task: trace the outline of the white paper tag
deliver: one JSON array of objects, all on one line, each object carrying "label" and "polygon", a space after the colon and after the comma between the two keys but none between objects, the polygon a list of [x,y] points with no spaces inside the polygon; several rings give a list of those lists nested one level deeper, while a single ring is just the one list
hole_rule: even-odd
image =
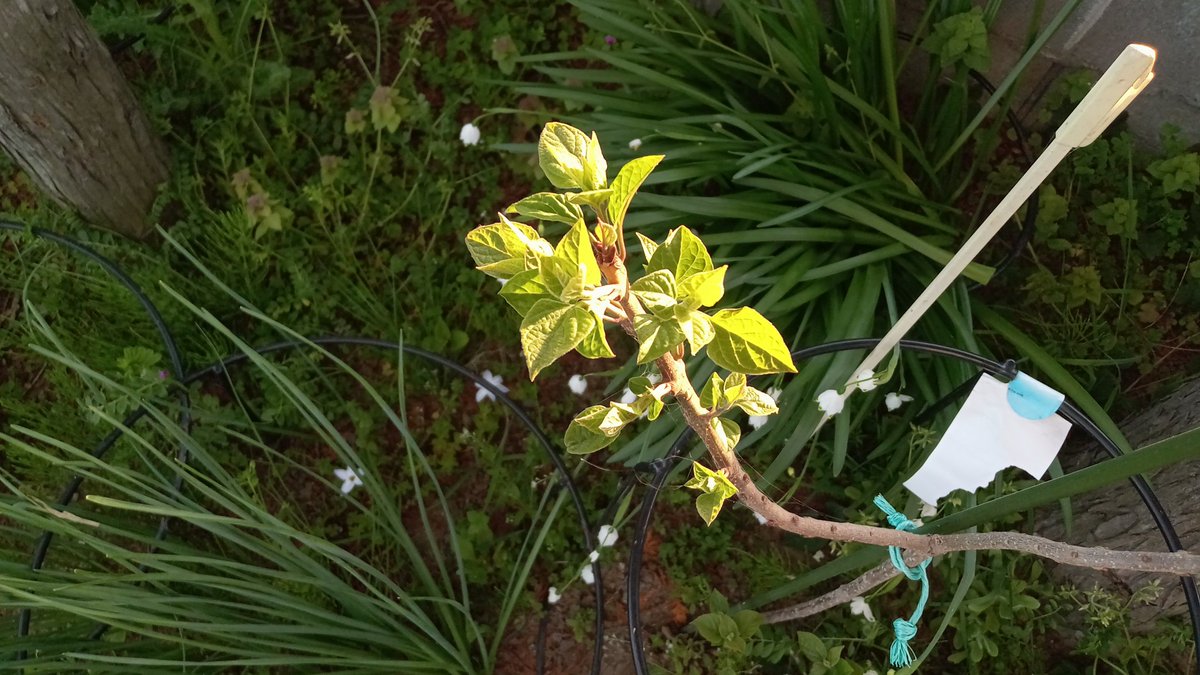
[{"label": "white paper tag", "polygon": [[[924,465],[904,484],[906,488],[931,505],[957,488],[973,491],[990,483],[998,471],[1010,467],[1019,467],[1038,479],[1043,477],[1059,451],[1071,427],[1070,423],[1057,414],[1035,420],[1019,415],[1010,404],[1007,385],[984,373]],[[1051,392],[1048,387],[1026,377],[1025,382],[1031,381]]]}]

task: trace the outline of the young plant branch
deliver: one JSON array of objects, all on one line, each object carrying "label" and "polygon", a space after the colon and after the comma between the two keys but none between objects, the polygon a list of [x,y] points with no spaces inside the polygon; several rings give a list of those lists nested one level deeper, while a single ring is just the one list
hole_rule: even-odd
[{"label": "young plant branch", "polygon": [[[641,157],[627,162],[610,185],[598,139],[566,125],[550,122],[542,133],[537,153],[544,173],[562,193],[536,193],[512,205],[507,212],[569,226],[568,232],[553,246],[531,227],[500,216],[501,222],[476,228],[466,238],[479,270],[506,281],[500,293],[522,317],[521,341],[531,378],[571,350],[593,359],[613,357],[604,326],[615,322],[637,343],[637,363],[655,365],[661,381],[638,375],[628,382],[635,400],[588,407],[573,419],[563,438],[569,454],[592,454],[614,443],[624,427],[647,415],[653,422],[664,408],[664,398],[673,396],[684,419],[706,448],[714,469],[694,462],[694,476],[685,487],[699,491],[695,507],[708,524],[715,519],[728,499],[736,497],[769,525],[807,538],[899,547],[910,565],[939,555],[961,551],[999,549],[1029,553],[1064,564],[1091,568],[1200,576],[1200,556],[1187,553],[1121,551],[1075,546],[1021,533],[1006,532],[924,535],[893,529],[800,516],[775,503],[757,487],[734,453],[742,431],[726,414],[736,408],[756,417],[779,412],[774,399],[747,384],[748,375],[796,372],[789,352],[777,328],[751,308],[707,310],[722,301],[727,266],[715,267],[703,242],[686,227],[677,227],[660,243],[638,233],[645,260],[645,275],[631,281],[622,227],[634,194],[663,157]],[[854,598],[896,574],[883,564],[830,594],[766,616],[778,621],[810,615]],[[715,373],[698,393],[687,376],[685,356],[703,351],[727,376]],[[589,231],[584,206],[593,214],[594,227]]]},{"label": "young plant branch", "polygon": [[[854,542],[882,546],[898,546],[913,556],[913,564],[923,559],[949,553],[973,550],[1012,550],[1036,555],[1063,564],[1103,570],[1117,570],[1200,576],[1200,556],[1189,553],[1118,551],[1097,547],[1083,547],[1058,542],[1034,535],[1012,532],[969,533],[948,535],[926,535],[904,532],[889,528],[825,520],[793,514],[762,493],[734,454],[712,427],[713,412],[702,406],[699,397],[687,376],[684,361],[673,353],[667,353],[654,361],[664,381],[678,403],[684,419],[708,450],[710,458],[721,473],[725,474],[736,489],[739,501],[766,520],[766,524],[802,536],[832,541]],[[621,287],[621,303],[628,317],[639,316],[621,261],[617,261],[610,282]],[[632,320],[625,320],[621,325],[633,335]]]}]

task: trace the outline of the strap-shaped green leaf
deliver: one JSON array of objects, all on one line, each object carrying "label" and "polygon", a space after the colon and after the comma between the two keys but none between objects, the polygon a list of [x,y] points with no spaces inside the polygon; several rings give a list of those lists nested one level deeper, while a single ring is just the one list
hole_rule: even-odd
[{"label": "strap-shaped green leaf", "polygon": [[749,374],[760,374],[796,371],[789,352],[780,334],[770,322],[752,308],[745,307],[731,310],[722,310],[711,317],[716,334],[713,340],[708,346],[708,355],[718,365],[731,371]]},{"label": "strap-shaped green leaf", "polygon": [[579,345],[594,328],[596,321],[595,315],[583,307],[551,299],[544,299],[536,302],[524,318],[520,331],[522,344],[531,378],[535,379],[539,372]]},{"label": "strap-shaped green leaf", "polygon": [[663,159],[663,155],[653,155],[634,159],[624,165],[611,185],[612,190],[607,207],[609,222],[618,225],[622,224],[632,199],[646,178]]}]

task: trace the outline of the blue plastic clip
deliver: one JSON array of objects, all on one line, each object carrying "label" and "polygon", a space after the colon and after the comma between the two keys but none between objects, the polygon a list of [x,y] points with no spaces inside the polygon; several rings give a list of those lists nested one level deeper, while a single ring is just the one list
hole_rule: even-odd
[{"label": "blue plastic clip", "polygon": [[1022,372],[1018,372],[1015,378],[1007,386],[1007,399],[1010,405],[1017,414],[1024,418],[1032,420],[1040,420],[1048,418],[1058,411],[1065,399],[1065,395],[1038,381]]}]

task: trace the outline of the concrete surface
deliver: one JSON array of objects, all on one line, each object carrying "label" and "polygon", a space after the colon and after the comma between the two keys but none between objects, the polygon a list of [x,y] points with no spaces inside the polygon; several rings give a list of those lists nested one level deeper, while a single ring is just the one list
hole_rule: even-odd
[{"label": "concrete surface", "polygon": [[[1024,88],[1035,96],[1044,91],[1051,78],[1079,67],[1102,71],[1128,43],[1144,43],[1158,50],[1155,79],[1129,108],[1129,126],[1141,139],[1156,140],[1163,123],[1170,123],[1180,127],[1188,139],[1200,140],[1200,40],[1200,0],[1084,0],[1047,45],[1030,72]],[[995,80],[1002,78],[1019,57],[1027,38],[1030,20],[1036,3],[1032,0],[1010,0],[1005,2],[992,28],[993,71],[988,75]],[[1068,0],[1045,0],[1045,10],[1041,19],[1043,27]]]}]

